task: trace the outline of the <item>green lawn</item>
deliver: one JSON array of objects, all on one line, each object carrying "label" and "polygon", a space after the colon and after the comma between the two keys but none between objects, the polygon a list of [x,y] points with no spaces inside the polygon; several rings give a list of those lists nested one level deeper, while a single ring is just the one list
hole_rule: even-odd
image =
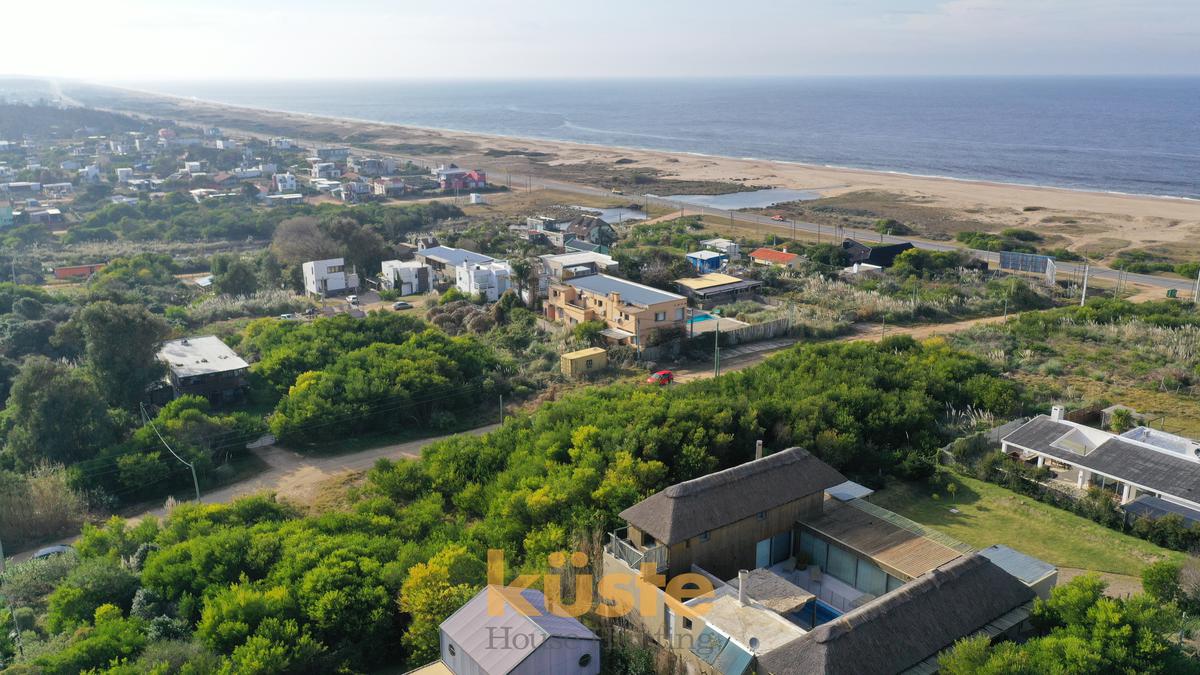
[{"label": "green lawn", "polygon": [[946,472],[945,477],[958,485],[958,492],[952,499],[943,487],[938,490],[940,499],[932,499],[932,489],[926,484],[896,484],[873,495],[869,501],[958,539],[976,548],[982,548],[995,544],[1004,544],[1058,566],[1136,576],[1148,564],[1164,557],[1182,558],[1182,554],[1165,549],[1137,538],[1116,532],[1089,520],[995,485]]}]

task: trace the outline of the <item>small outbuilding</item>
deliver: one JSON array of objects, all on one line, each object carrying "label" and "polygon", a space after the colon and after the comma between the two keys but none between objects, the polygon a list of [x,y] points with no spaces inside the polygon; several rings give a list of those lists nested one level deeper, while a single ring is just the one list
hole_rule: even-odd
[{"label": "small outbuilding", "polygon": [[594,347],[563,354],[561,358],[562,373],[569,377],[576,377],[604,369],[607,365],[607,351],[602,348]]}]

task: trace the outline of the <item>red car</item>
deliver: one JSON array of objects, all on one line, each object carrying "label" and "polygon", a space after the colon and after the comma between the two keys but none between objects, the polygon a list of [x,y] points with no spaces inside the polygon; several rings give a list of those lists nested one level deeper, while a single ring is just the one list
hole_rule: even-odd
[{"label": "red car", "polygon": [[774,221],[780,222],[784,221],[784,217],[781,215],[776,214],[770,217]]},{"label": "red car", "polygon": [[667,385],[673,382],[673,373],[669,370],[661,370],[651,375],[647,378],[646,382],[650,384]]}]

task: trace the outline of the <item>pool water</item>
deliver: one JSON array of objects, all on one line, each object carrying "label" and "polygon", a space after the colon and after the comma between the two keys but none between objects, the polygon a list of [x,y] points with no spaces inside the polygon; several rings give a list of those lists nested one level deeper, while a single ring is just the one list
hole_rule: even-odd
[{"label": "pool water", "polygon": [[812,604],[806,606],[798,611],[790,613],[788,618],[794,623],[808,630],[833,620],[841,616],[842,612],[819,600],[814,600]]},{"label": "pool water", "polygon": [[693,324],[714,319],[714,317],[710,314],[700,314],[692,317],[688,319],[688,324]]}]

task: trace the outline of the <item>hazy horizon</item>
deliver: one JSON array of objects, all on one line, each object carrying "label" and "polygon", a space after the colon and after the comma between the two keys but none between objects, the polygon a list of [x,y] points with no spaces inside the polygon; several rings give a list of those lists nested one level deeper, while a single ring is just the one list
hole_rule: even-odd
[{"label": "hazy horizon", "polygon": [[334,7],[311,0],[297,0],[281,8],[223,0],[163,3],[146,0],[114,0],[102,3],[68,0],[55,6],[51,31],[44,8],[22,3],[6,9],[6,23],[24,28],[6,34],[6,71],[20,76],[65,78],[117,84],[204,80],[440,79],[451,80],[594,79],[728,77],[1186,76],[1200,74],[1200,4],[1189,0],[1152,0],[1135,5],[1117,0],[947,0],[862,0],[740,6],[706,0],[641,3],[623,0],[592,6],[532,0],[505,7],[492,5],[444,7],[369,0]]}]

